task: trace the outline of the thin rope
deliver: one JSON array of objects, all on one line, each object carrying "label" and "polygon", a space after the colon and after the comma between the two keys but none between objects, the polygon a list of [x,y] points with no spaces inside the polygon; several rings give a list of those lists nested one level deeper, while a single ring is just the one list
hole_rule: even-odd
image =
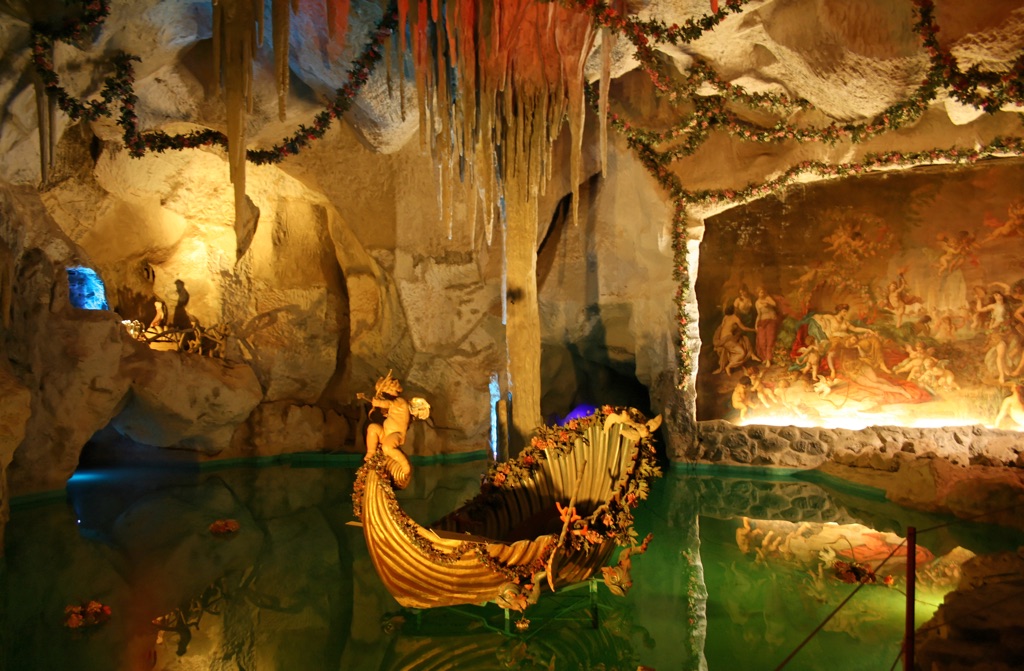
[{"label": "thin rope", "polygon": [[[867,583],[861,582],[834,610],[830,612],[822,622],[774,669],[778,671],[785,667],[814,636],[821,631],[824,627]],[[879,563],[875,570],[876,573],[889,559],[893,557],[897,550],[906,544],[905,538],[901,543],[892,549],[888,556]]]},{"label": "thin rope", "polygon": [[905,646],[905,642],[901,644],[900,649],[898,653],[891,666],[889,671],[894,671],[894,670],[904,655]]}]

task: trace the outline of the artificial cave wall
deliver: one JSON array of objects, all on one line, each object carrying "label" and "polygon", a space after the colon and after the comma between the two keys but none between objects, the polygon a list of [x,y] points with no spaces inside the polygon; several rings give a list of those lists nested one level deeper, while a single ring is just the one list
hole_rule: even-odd
[{"label": "artificial cave wall", "polygon": [[[5,508],[10,496],[62,488],[86,449],[121,461],[158,458],[217,459],[308,451],[358,451],[365,413],[354,397],[388,369],[432,404],[432,421],[415,427],[406,448],[416,456],[490,449],[492,438],[493,379],[503,376],[507,347],[504,327],[502,234],[469,223],[470,200],[456,198],[450,228],[439,199],[438,164],[421,129],[411,76],[404,79],[405,101],[387,75],[374,71],[351,111],[319,141],[279,164],[247,167],[246,206],[237,218],[225,151],[215,146],[130,157],[114,119],[75,122],[54,113],[54,153],[43,180],[26,20],[1,13],[5,54],[4,114],[0,128],[0,333],[0,484]],[[542,415],[557,418],[581,403],[633,404],[665,416],[662,441],[671,460],[814,468],[828,460],[861,459],[875,470],[898,473],[907,454],[923,455],[934,445],[956,468],[1009,466],[1020,462],[1015,435],[974,427],[962,430],[777,428],[743,427],[724,422],[696,422],[700,383],[680,367],[673,201],[621,135],[611,130],[606,171],[601,176],[596,119],[587,117],[576,225],[570,216],[571,150],[566,133],[555,144],[551,178],[538,200],[537,275],[542,333]],[[859,2],[758,2],[687,49],[666,48],[665,59],[684,70],[698,53],[711,57],[731,81],[794,93],[816,104],[815,119],[867,119],[915,85],[925,64],[908,9],[866,0]],[[108,51],[119,48],[141,56],[135,77],[141,126],[169,131],[225,127],[225,115],[211,67],[209,7],[152,1],[113,10],[92,46],[56,45],[66,85],[86,94],[98,90]],[[1020,135],[1019,112],[985,113],[947,98],[936,101],[914,124],[860,143],[748,142],[735,133],[712,133],[696,151],[679,157],[673,171],[692,192],[743,190],[807,161],[851,164],[873,153],[989,144],[995,137]],[[292,27],[292,80],[286,121],[280,121],[267,48],[258,57],[248,127],[250,144],[271,143],[320,109],[320,97],[344,83],[345,65],[360,48],[355,38],[327,64],[316,20],[297,20]],[[940,7],[944,38],[968,62],[1008,62],[1020,46],[1024,17],[1012,4],[998,3],[975,16],[947,3]],[[152,321],[157,299],[166,304],[170,319],[229,326],[222,359],[140,346],[120,320]],[[616,51],[610,95],[619,109],[649,124],[668,125],[676,119],[621,41]],[[715,197],[690,207],[683,225],[693,275],[682,291],[688,314],[708,316],[692,290],[709,226],[736,202]],[[113,311],[88,311],[70,306],[65,267],[87,265],[102,275]],[[363,35],[380,16],[375,3],[354,3],[349,34]],[[645,10],[670,22],[706,9],[650,2]],[[690,322],[684,349],[697,353],[706,335]],[[770,220],[760,222],[769,238],[778,233]]]}]

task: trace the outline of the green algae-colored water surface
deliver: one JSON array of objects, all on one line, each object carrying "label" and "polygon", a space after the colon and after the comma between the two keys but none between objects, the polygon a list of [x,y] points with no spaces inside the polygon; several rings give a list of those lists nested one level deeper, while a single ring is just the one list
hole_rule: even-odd
[{"label": "green algae-colored water surface", "polygon": [[[790,476],[719,470],[710,474],[675,468],[657,483],[635,517],[638,532],[655,534],[647,552],[633,559],[633,587],[625,597],[614,596],[599,579],[543,598],[523,616],[506,614],[494,604],[415,612],[401,608],[380,584],[351,511],[353,463],[321,459],[285,464],[208,469],[127,469],[78,473],[62,497],[13,503],[0,579],[0,669],[134,670],[139,669],[283,670],[578,669],[592,670],[681,669],[775,669],[854,588],[836,572],[836,561],[872,568],[898,545],[908,526],[926,530],[952,520],[907,510],[855,491],[823,487]],[[866,586],[786,665],[785,669],[889,669],[899,653],[904,619],[904,552],[897,551]],[[920,534],[917,623],[926,621],[956,581],[958,562],[971,554],[1015,548],[1024,543],[1019,533],[995,527],[957,522]],[[439,518],[476,492],[485,461],[418,466],[411,487],[400,495],[406,510],[421,523]],[[110,606],[110,620],[92,627],[65,627],[65,607],[92,600]],[[210,534],[211,522],[237,519],[239,530],[224,537]]]}]

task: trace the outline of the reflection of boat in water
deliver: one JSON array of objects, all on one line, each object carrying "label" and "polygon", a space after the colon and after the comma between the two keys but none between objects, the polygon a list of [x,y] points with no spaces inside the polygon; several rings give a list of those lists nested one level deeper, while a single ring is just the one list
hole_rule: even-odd
[{"label": "reflection of boat in water", "polygon": [[[382,582],[403,607],[419,608],[497,602],[500,606],[520,611],[536,601],[544,584],[553,589],[586,580],[602,569],[616,547],[637,545],[631,510],[647,495],[650,480],[660,475],[650,434],[660,423],[660,417],[649,422],[637,410],[605,407],[603,411],[553,427],[543,427],[518,457],[492,466],[477,496],[430,527],[420,526],[405,513],[396,497],[391,459],[378,449],[359,471],[353,496],[356,515],[361,520],[368,549]],[[608,585],[628,587],[628,577],[620,568],[605,571]]]},{"label": "reflection of boat in water", "polygon": [[536,607],[542,611],[557,610],[558,616],[544,612],[539,617],[543,624],[531,626],[528,632],[502,635],[494,631],[499,622],[468,614],[458,609],[456,615],[449,609],[432,617],[426,611],[400,624],[379,665],[380,671],[439,671],[450,669],[465,671],[490,671],[497,669],[537,670],[620,669],[640,669],[640,657],[656,645],[648,631],[634,622],[632,608],[621,609],[600,603],[601,627],[592,626],[589,615],[590,599],[582,598],[567,606],[557,598],[551,599],[554,609],[546,609],[548,598]]}]

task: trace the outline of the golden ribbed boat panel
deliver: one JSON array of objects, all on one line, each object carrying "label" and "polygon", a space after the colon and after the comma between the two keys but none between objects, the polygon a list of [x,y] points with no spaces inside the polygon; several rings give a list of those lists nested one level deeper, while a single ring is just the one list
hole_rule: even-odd
[{"label": "golden ribbed boat panel", "polygon": [[517,459],[497,465],[479,495],[428,528],[413,521],[401,508],[394,491],[386,458],[378,452],[361,468],[354,497],[370,555],[383,584],[403,607],[424,608],[495,601],[507,608],[521,609],[536,600],[542,583],[556,588],[589,579],[606,564],[617,543],[628,544],[629,536],[622,527],[622,520],[633,521],[628,509],[646,494],[638,483],[658,473],[649,434],[635,409],[613,414],[608,412],[568,424],[570,428],[550,427]]}]

